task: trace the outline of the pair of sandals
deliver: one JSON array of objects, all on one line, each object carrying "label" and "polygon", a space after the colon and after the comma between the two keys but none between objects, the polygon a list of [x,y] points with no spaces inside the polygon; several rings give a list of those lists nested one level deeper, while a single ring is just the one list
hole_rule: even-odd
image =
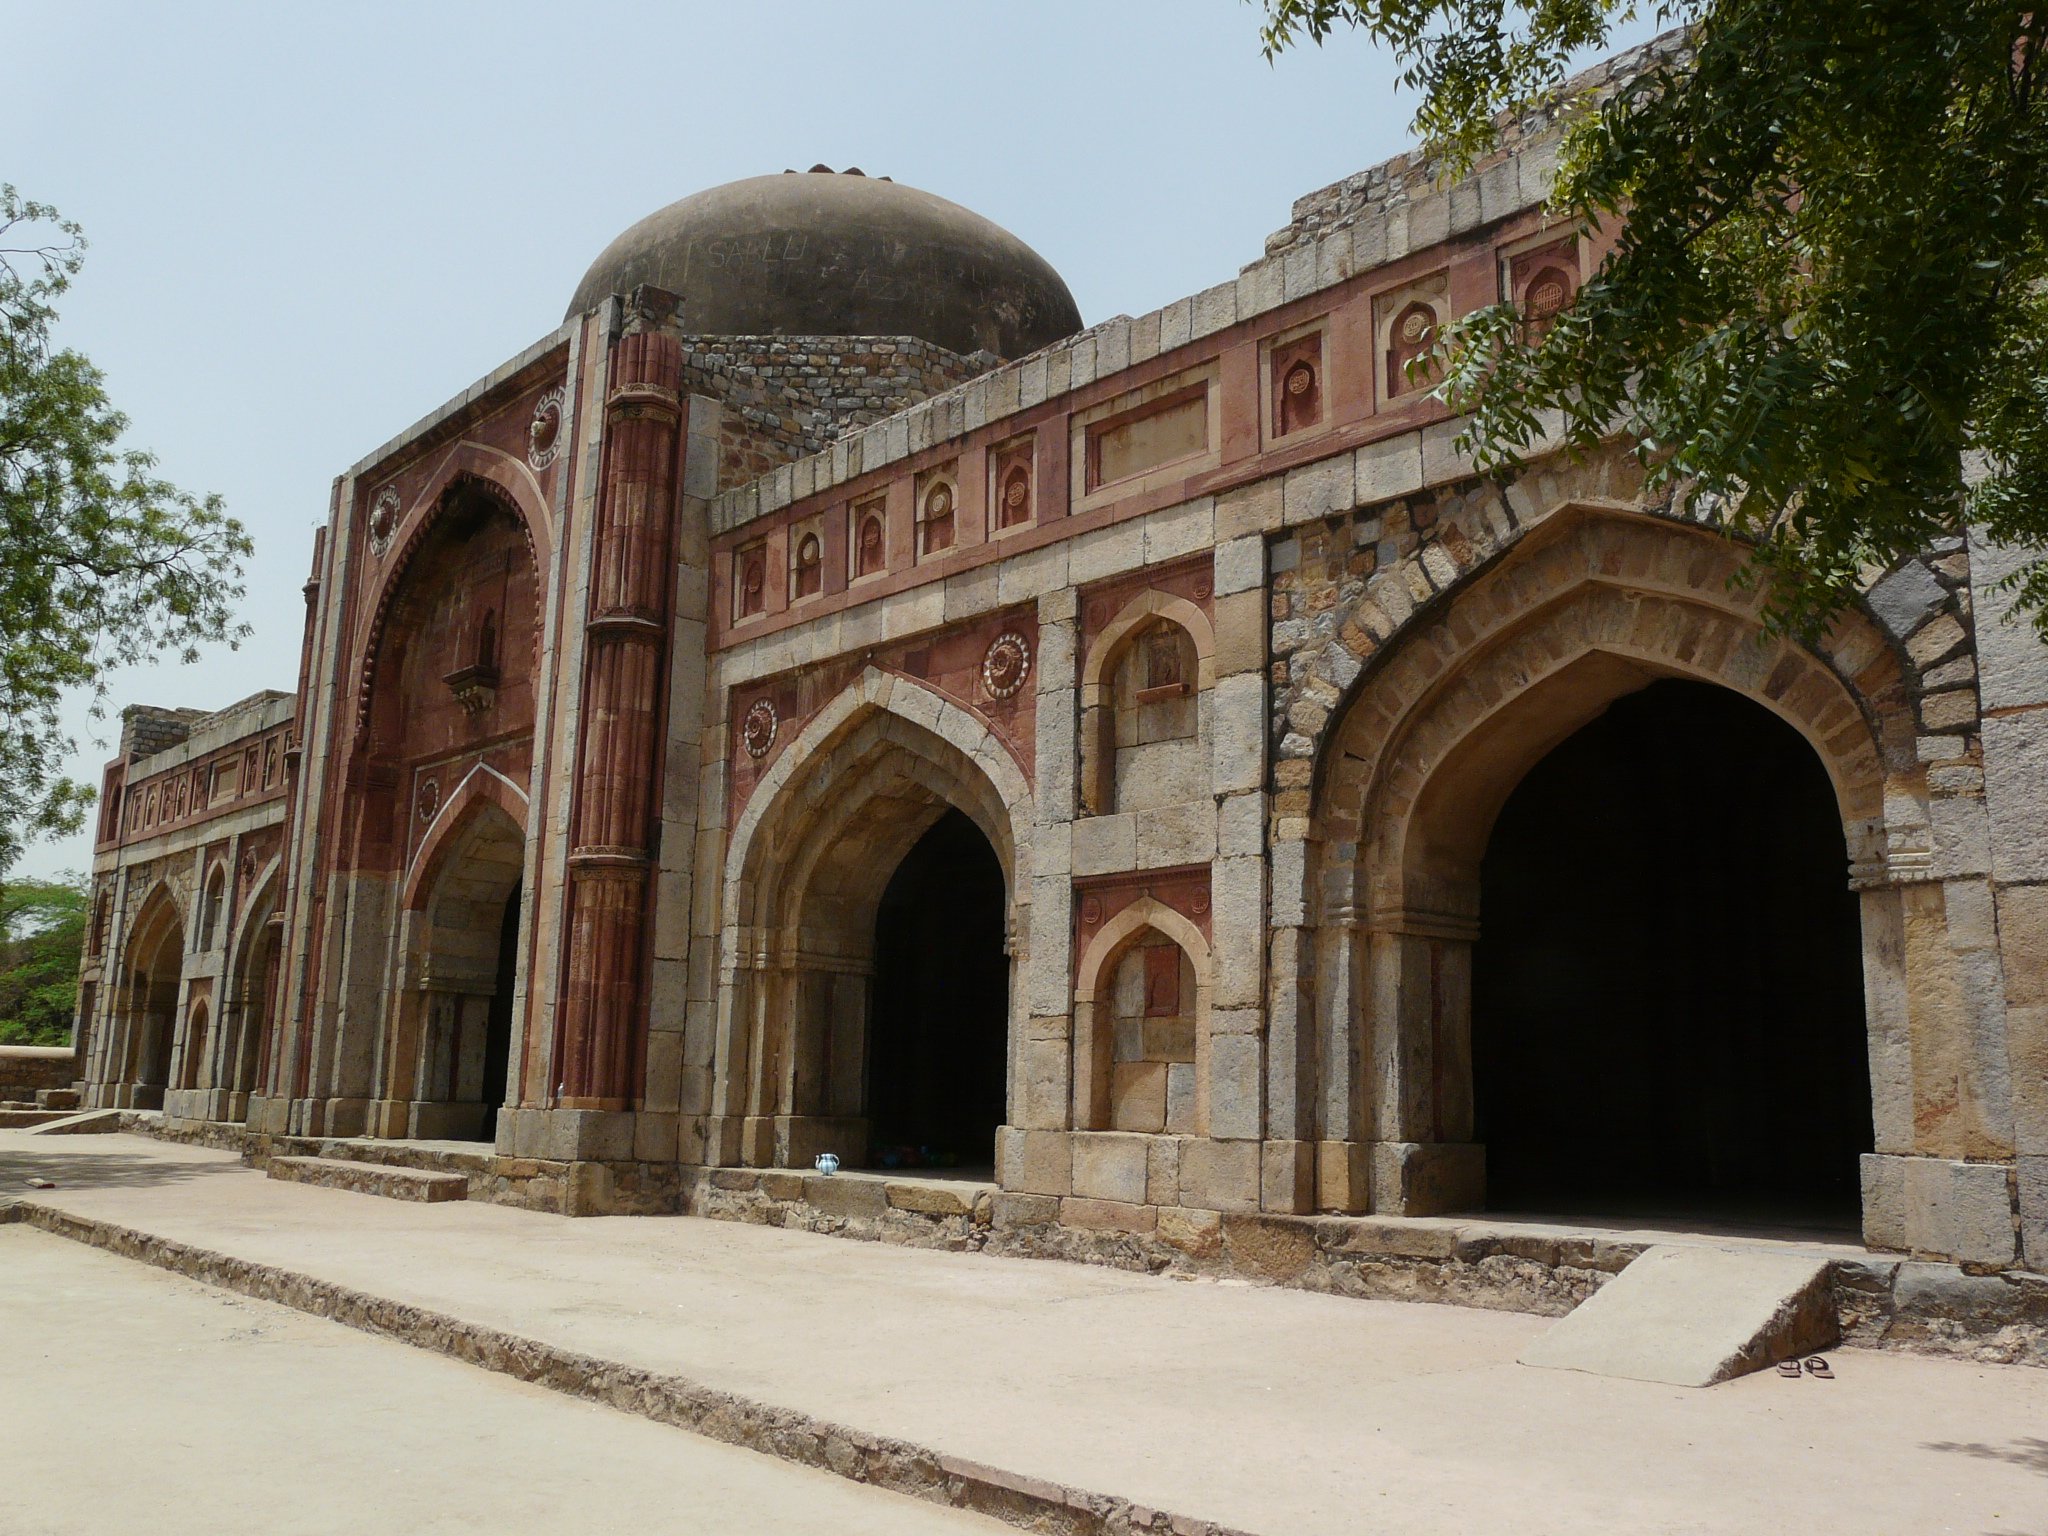
[{"label": "pair of sandals", "polygon": [[1796,1359],[1790,1359],[1779,1362],[1777,1366],[1778,1373],[1783,1377],[1796,1379],[1805,1374],[1820,1379],[1833,1379],[1834,1374],[1824,1357],[1816,1355],[1806,1359],[1803,1363]]}]

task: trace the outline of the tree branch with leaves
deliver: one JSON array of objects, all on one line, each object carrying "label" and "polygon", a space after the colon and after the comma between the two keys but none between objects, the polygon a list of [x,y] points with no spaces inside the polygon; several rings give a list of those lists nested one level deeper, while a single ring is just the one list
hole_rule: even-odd
[{"label": "tree branch with leaves", "polygon": [[[1262,0],[1267,55],[1353,27],[1390,49],[1421,101],[1415,127],[1455,176],[1497,146],[1504,123],[1547,103],[1562,116],[1563,147],[1551,210],[1583,227],[1617,230],[1617,244],[1568,309],[1535,337],[1507,305],[1485,307],[1443,328],[1441,398],[1469,415],[1461,440],[1483,471],[1511,476],[1540,448],[1585,453],[1619,435],[1635,441],[1655,481],[1685,480],[1726,508],[1726,525],[1755,543],[1752,569],[1775,627],[1809,634],[1856,597],[1876,573],[1971,523],[2031,557],[2009,581],[2048,639],[2048,112],[2040,86],[2048,11],[1976,0]],[[1560,100],[1572,59],[1642,17],[1687,29],[1683,49],[1600,100]]]},{"label": "tree branch with leaves", "polygon": [[122,445],[129,421],[109,403],[101,373],[80,353],[52,346],[56,302],[82,267],[86,243],[77,224],[0,184],[0,876],[17,860],[27,840],[76,831],[93,799],[93,788],[65,777],[62,766],[76,744],[61,726],[60,709],[68,694],[86,692],[95,716],[104,715],[106,675],[116,667],[169,654],[190,662],[207,642],[236,642],[248,631],[233,618],[250,539],[217,496],[195,497],[157,475],[154,456]]}]

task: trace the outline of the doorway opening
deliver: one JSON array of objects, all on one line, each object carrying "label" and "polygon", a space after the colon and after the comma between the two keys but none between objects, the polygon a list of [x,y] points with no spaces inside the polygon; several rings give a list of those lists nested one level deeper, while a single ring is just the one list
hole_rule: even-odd
[{"label": "doorway opening", "polygon": [[988,1169],[1006,1108],[1009,964],[1006,948],[1006,883],[998,857],[980,828],[959,810],[949,810],[913,845],[886,886],[878,909],[865,1093],[871,1163],[883,1167]]},{"label": "doorway opening", "polygon": [[160,901],[144,918],[129,949],[130,1028],[128,1081],[131,1085],[130,1102],[136,1108],[161,1109],[170,1082],[185,944],[183,927],[169,901]]},{"label": "doorway opening", "polygon": [[1822,762],[1795,729],[1731,690],[1665,679],[1623,698],[1548,754],[1520,781],[1497,818],[1481,867],[1481,935],[1473,955],[1472,1044],[1477,1138],[1486,1146],[1488,1203],[1492,1210],[1846,1228],[1859,1222],[1859,1155],[1873,1149],[1857,896],[1847,888],[1847,857],[1837,801]]},{"label": "doorway opening", "polygon": [[516,885],[505,902],[499,930],[494,983],[487,1016],[482,1053],[481,1099],[482,1117],[478,1140],[491,1140],[495,1138],[496,1119],[505,1102],[510,1060],[522,890]]}]

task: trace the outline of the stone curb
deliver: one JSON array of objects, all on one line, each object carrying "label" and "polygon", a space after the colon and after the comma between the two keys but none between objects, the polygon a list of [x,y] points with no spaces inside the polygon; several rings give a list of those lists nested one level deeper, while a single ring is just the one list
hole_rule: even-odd
[{"label": "stone curb", "polygon": [[590,1356],[289,1270],[235,1257],[23,1199],[0,1203],[0,1224],[17,1222],[214,1286],[419,1347],[535,1385],[858,1482],[990,1517],[1021,1528],[1063,1536],[1253,1536],[1250,1532],[1023,1475],[706,1387],[682,1377]]}]

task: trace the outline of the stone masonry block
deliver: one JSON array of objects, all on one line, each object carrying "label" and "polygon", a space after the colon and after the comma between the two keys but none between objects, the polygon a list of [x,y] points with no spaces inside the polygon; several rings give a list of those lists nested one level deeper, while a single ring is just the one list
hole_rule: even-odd
[{"label": "stone masonry block", "polygon": [[1265,548],[1263,539],[1253,536],[1242,536],[1217,544],[1214,558],[1215,593],[1218,598],[1259,588],[1265,580]]},{"label": "stone masonry block", "polygon": [[1914,559],[1877,583],[1870,591],[1867,600],[1873,613],[1893,635],[1904,638],[1932,616],[1946,601],[1947,593],[1928,568]]},{"label": "stone masonry block", "polygon": [[1968,1163],[1946,1159],[1867,1154],[1861,1159],[1865,1238],[1871,1246],[1961,1262],[2005,1266],[2015,1259],[2014,1202],[2010,1187],[2012,1170],[2003,1163]]},{"label": "stone masonry block", "polygon": [[1085,818],[1074,823],[1073,848],[1073,869],[1077,876],[1123,871],[1135,866],[1137,855],[1137,833],[1135,819],[1130,813]]},{"label": "stone masonry block", "polygon": [[1215,809],[1213,801],[1205,799],[1135,812],[1137,866],[1151,868],[1210,862],[1215,856]]},{"label": "stone masonry block", "polygon": [[1267,659],[1267,627],[1268,597],[1262,586],[1218,596],[1215,601],[1216,645],[1215,672],[1218,677],[1263,672]]},{"label": "stone masonry block", "polygon": [[2048,1274],[2048,1155],[2021,1157],[2018,1161],[2018,1199],[2023,1264],[2030,1269]]},{"label": "stone masonry block", "polygon": [[1063,1131],[1017,1129],[1005,1127],[1001,1181],[1005,1189],[1031,1194],[1061,1197],[1071,1193],[1073,1164],[1070,1133]]},{"label": "stone masonry block", "polygon": [[1421,433],[1422,473],[1424,483],[1433,485],[1464,478],[1474,473],[1470,457],[1456,446],[1462,426],[1456,422],[1442,422],[1425,427]]},{"label": "stone masonry block", "polygon": [[1991,543],[1973,529],[1970,542],[1970,568],[1983,708],[1990,710],[2048,703],[2048,644],[2040,639],[2023,614],[2014,611],[2015,594],[1998,590],[1998,582],[2028,561],[2024,551]]},{"label": "stone masonry block", "polygon": [[1196,1209],[1219,1211],[1250,1211],[1258,1209],[1261,1173],[1260,1146],[1255,1142],[1229,1142],[1196,1138],[1184,1142],[1181,1150],[1180,1205]]},{"label": "stone masonry block", "polygon": [[2000,882],[2048,881],[2048,709],[1987,719],[1982,722],[1986,804],[1989,815],[1992,871]]},{"label": "stone masonry block", "polygon": [[1278,529],[1281,523],[1283,480],[1277,476],[1222,493],[1215,500],[1215,535],[1219,541],[1258,535]]},{"label": "stone masonry block", "polygon": [[1372,1145],[1373,1210],[1389,1215],[1420,1216],[1478,1208],[1484,1201],[1484,1147],[1467,1143],[1409,1143],[1381,1142]]},{"label": "stone masonry block", "polygon": [[1147,1203],[1148,1177],[1148,1137],[1111,1133],[1075,1133],[1072,1138],[1072,1188],[1074,1195],[1138,1205]]},{"label": "stone masonry block", "polygon": [[1360,504],[1371,504],[1414,493],[1423,486],[1421,433],[1411,432],[1361,446],[1354,456],[1356,495]]},{"label": "stone masonry block", "polygon": [[1333,1212],[1357,1213],[1369,1210],[1371,1203],[1371,1169],[1370,1148],[1362,1142],[1324,1142],[1317,1145],[1315,1202],[1317,1209]]},{"label": "stone masonry block", "polygon": [[1059,1218],[1062,1225],[1097,1230],[1137,1233],[1148,1233],[1156,1229],[1157,1209],[1148,1205],[1076,1197],[1061,1200]]},{"label": "stone masonry block", "polygon": [[1210,1084],[1208,1129],[1212,1138],[1256,1141],[1262,1133],[1263,1041],[1249,1035],[1211,1035],[1209,1059]]},{"label": "stone masonry block", "polygon": [[1355,503],[1353,462],[1350,455],[1339,455],[1288,472],[1283,483],[1282,503],[1284,523],[1291,525],[1348,511]]},{"label": "stone masonry block", "polygon": [[1315,1206],[1315,1143],[1299,1141],[1267,1141],[1262,1146],[1261,1204],[1263,1209],[1275,1212],[1306,1213]]},{"label": "stone masonry block", "polygon": [[1263,786],[1265,735],[1265,677],[1256,671],[1219,678],[1213,690],[1213,790],[1220,794],[1259,789]]}]

